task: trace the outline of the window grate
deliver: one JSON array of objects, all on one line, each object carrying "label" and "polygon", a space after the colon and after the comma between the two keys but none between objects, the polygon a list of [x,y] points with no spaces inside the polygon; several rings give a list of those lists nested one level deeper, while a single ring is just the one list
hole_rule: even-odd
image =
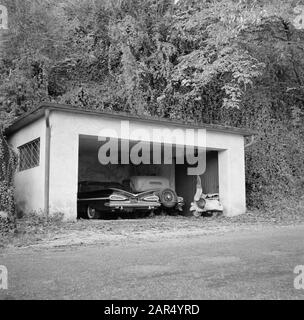
[{"label": "window grate", "polygon": [[39,166],[40,162],[40,138],[37,139],[19,147],[19,171],[22,171],[30,169]]}]

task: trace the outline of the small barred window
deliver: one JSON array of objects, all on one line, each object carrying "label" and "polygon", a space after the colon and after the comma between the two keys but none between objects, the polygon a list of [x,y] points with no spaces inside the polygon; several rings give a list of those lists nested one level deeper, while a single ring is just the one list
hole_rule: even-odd
[{"label": "small barred window", "polygon": [[37,139],[19,147],[19,171],[22,171],[30,169],[39,166],[40,162],[40,138]]}]

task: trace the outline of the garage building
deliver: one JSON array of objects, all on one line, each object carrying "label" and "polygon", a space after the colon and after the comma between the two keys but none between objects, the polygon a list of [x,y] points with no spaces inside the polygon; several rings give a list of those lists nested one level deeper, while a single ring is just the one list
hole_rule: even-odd
[{"label": "garage building", "polygon": [[[15,121],[6,131],[9,143],[20,155],[19,166],[15,176],[16,197],[18,211],[26,213],[34,211],[50,214],[62,212],[67,220],[77,220],[77,203],[78,183],[82,181],[115,181],[121,183],[133,176],[149,176],[154,175],[167,177],[170,181],[170,187],[176,191],[178,195],[184,197],[186,204],[184,214],[189,214],[189,208],[195,192],[196,184],[196,176],[188,174],[188,169],[192,166],[188,162],[183,163],[177,159],[178,149],[186,148],[189,143],[189,150],[194,149],[198,158],[202,151],[201,147],[205,146],[202,156],[206,156],[206,170],[201,175],[204,193],[219,193],[225,216],[235,216],[246,212],[245,177],[245,137],[253,136],[253,132],[244,129],[214,125],[198,124],[188,124],[181,121],[175,121],[144,116],[134,116],[95,110],[84,110],[68,105],[63,105],[44,103]],[[192,144],[187,139],[182,143],[176,139],[173,144],[172,152],[173,156],[172,164],[163,159],[157,163],[104,164],[100,162],[100,147],[111,139],[116,139],[118,159],[122,158],[122,145],[127,143],[129,149],[135,146],[139,139],[132,138],[132,132],[146,132],[148,137],[141,139],[150,146],[156,144],[162,145],[163,150],[166,146],[166,138],[163,142],[153,134],[154,130],[161,130],[175,132],[185,136],[192,130],[201,131],[202,140]],[[122,124],[130,126],[128,134],[122,128]],[[154,157],[151,153],[150,160]]]}]

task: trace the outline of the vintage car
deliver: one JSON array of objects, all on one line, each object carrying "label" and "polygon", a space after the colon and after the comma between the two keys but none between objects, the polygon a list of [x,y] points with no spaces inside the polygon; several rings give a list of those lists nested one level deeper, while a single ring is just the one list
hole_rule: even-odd
[{"label": "vintage car", "polygon": [[169,179],[165,177],[155,176],[133,176],[130,180],[130,189],[134,192],[138,193],[139,192],[150,191],[160,198],[159,199],[161,205],[157,210],[171,214],[183,211],[184,202],[183,198],[178,196],[174,190],[170,187],[170,183]]},{"label": "vintage car", "polygon": [[123,211],[128,212],[136,210],[147,211],[152,211],[161,206],[158,196],[153,193],[155,192],[143,192],[134,194],[125,190],[121,184],[116,182],[103,182],[85,181],[79,183],[78,190],[78,216],[82,218],[97,219],[101,217],[102,213],[117,212],[121,212]]},{"label": "vintage car", "polygon": [[194,200],[191,204],[191,206],[190,210],[193,214],[195,217],[199,217],[203,215],[205,213],[210,214],[222,214],[224,209],[221,203],[219,198],[219,194],[204,194],[203,191],[201,180],[202,179],[198,176],[197,178],[196,193],[194,196]]},{"label": "vintage car", "polygon": [[157,211],[166,210],[170,212],[177,210],[182,210],[183,202],[183,198],[177,196],[175,192],[169,188],[169,180],[161,177],[133,177],[122,184],[115,182],[107,182],[85,181],[79,183],[78,188],[78,216],[81,218],[96,219],[100,218],[104,214],[122,212],[133,212],[137,211],[153,213]]}]

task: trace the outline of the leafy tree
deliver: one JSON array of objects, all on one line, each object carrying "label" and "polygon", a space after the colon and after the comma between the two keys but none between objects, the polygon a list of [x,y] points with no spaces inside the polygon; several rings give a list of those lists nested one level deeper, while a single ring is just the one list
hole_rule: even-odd
[{"label": "leafy tree", "polygon": [[179,119],[191,122],[202,122],[253,128],[258,131],[257,143],[247,151],[247,185],[249,204],[253,206],[263,206],[275,196],[302,195],[304,174],[303,153],[303,73],[304,63],[303,30],[294,28],[295,17],[293,10],[297,3],[291,0],[175,0],[70,0],[66,1],[50,0],[5,0],[10,16],[10,40],[1,51],[0,68],[0,122],[5,126],[41,101],[65,102],[86,109],[103,109]]}]

